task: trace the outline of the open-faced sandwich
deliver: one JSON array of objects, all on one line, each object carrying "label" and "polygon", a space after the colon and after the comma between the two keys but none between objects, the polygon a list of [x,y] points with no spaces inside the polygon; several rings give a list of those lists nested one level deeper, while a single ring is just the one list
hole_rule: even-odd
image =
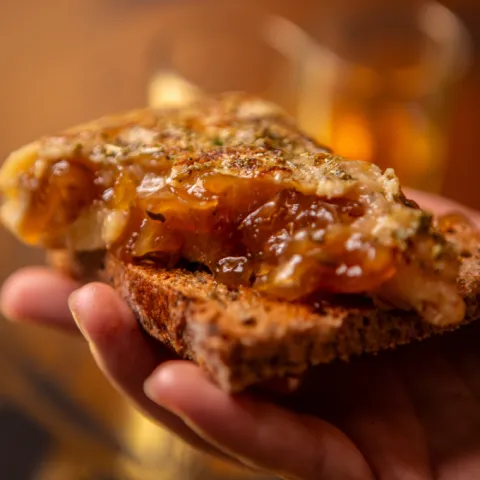
[{"label": "open-faced sandwich", "polygon": [[201,364],[221,387],[232,392],[274,377],[300,374],[310,366],[367,352],[376,352],[454,328],[480,317],[480,236],[467,221],[455,215],[436,220],[404,196],[394,172],[368,163],[341,158],[301,133],[293,121],[272,104],[245,95],[231,94],[199,101],[185,108],[166,110],[147,109],[105,118],[54,136],[46,137],[11,154],[0,171],[1,215],[4,224],[25,243],[47,248],[53,265],[83,280],[100,279],[112,284],[125,299],[147,332],[181,355]]}]

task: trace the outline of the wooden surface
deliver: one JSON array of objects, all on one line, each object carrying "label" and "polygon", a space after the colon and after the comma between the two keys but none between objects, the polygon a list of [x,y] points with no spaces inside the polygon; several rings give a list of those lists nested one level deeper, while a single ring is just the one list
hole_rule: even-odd
[{"label": "wooden surface", "polygon": [[[57,130],[108,112],[136,107],[145,104],[148,77],[154,67],[148,60],[148,53],[163,25],[169,21],[171,13],[165,2],[116,0],[4,0],[0,4],[0,160],[12,149],[40,135]],[[52,378],[73,395],[107,425],[120,427],[124,442],[132,441],[132,431],[142,423],[103,380],[90,359],[86,345],[80,340],[58,336],[40,329],[12,327],[1,321],[0,338],[31,358]],[[480,133],[480,67],[476,66],[463,84],[456,104],[449,141],[450,155],[448,178],[445,193],[473,206],[480,207],[479,181],[480,177]],[[40,253],[22,247],[7,234],[0,230],[0,283],[12,271],[19,266],[42,261]],[[26,408],[69,441],[61,447],[70,452],[82,452],[93,458],[99,449],[86,441],[84,450],[75,441],[75,433],[64,428],[64,423],[39,402],[27,403]],[[17,376],[0,353],[0,375],[5,367],[0,394],[24,398],[35,394],[20,382],[10,381]],[[269,5],[299,21],[307,20],[314,26],[308,7],[314,1],[298,2],[266,0]],[[473,32],[480,31],[478,3],[464,1],[455,4],[468,21]],[[117,460],[100,455],[100,460],[114,465]],[[56,466],[60,452],[52,452],[52,461]],[[65,474],[61,480],[70,480]],[[155,439],[161,443],[162,435]]]}]

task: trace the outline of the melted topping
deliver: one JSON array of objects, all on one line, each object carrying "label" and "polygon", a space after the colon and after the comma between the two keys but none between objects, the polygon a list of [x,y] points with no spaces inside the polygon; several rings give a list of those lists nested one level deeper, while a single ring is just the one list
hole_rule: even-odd
[{"label": "melted topping", "polygon": [[[208,100],[186,109],[160,112],[148,110],[103,120],[42,141],[13,155],[0,174],[0,184],[7,198],[2,217],[23,240],[51,248],[71,248],[77,250],[107,249],[127,262],[155,261],[172,268],[184,260],[203,265],[221,282],[229,286],[252,285],[262,293],[286,300],[310,299],[316,292],[348,294],[381,291],[408,264],[415,263],[417,257],[408,253],[421,250],[422,271],[438,276],[438,264],[457,265],[442,236],[433,233],[430,217],[406,200],[392,171],[382,172],[374,165],[337,157],[301,134],[288,118],[269,104],[248,97],[228,96],[218,100]],[[414,304],[397,292],[394,306]]]}]

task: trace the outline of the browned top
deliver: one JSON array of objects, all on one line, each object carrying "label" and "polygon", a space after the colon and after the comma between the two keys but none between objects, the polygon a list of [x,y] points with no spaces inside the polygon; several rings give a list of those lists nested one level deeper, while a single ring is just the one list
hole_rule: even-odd
[{"label": "browned top", "polygon": [[6,197],[1,213],[4,221],[22,240],[52,248],[69,248],[80,252],[106,248],[127,262],[153,260],[172,267],[182,260],[203,264],[222,282],[233,286],[254,284],[260,291],[278,298],[294,300],[324,293],[367,293],[387,307],[413,308],[432,323],[453,323],[463,318],[464,304],[455,288],[458,266],[454,250],[432,226],[430,217],[404,198],[393,170],[381,171],[376,165],[337,157],[299,132],[292,121],[274,106],[256,98],[231,93],[175,110],[144,110],[103,119],[39,141],[13,153],[0,172],[0,185]]}]

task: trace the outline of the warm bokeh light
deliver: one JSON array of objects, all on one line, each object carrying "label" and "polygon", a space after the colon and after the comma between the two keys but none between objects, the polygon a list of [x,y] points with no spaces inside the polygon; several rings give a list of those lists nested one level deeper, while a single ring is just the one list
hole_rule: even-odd
[{"label": "warm bokeh light", "polygon": [[373,139],[366,119],[360,115],[352,113],[347,113],[338,115],[333,121],[332,130],[332,139],[331,146],[337,153],[351,159],[360,159],[368,161],[372,161],[373,149]]},{"label": "warm bokeh light", "polygon": [[159,71],[151,77],[148,89],[148,104],[153,107],[173,107],[183,105],[198,97],[200,90],[178,74],[166,71]]}]

